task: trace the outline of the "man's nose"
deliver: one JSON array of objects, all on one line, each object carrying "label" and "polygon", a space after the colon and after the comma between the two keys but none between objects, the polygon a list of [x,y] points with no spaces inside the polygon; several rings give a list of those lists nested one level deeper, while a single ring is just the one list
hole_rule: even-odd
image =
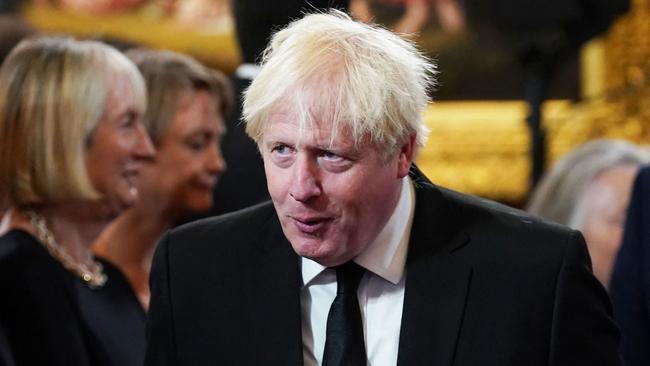
[{"label": "man's nose", "polygon": [[319,168],[316,162],[310,161],[309,157],[300,157],[296,159],[293,168],[293,177],[289,191],[290,196],[297,201],[302,202],[306,202],[320,195],[322,191],[320,185],[319,172]]}]

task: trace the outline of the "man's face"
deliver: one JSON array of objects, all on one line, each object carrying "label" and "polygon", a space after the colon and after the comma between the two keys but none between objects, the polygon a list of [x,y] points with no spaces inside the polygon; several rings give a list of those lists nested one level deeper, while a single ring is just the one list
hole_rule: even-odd
[{"label": "man's face", "polygon": [[298,255],[312,259],[325,266],[335,266],[351,260],[364,250],[376,237],[388,220],[396,205],[401,191],[402,178],[407,174],[413,156],[414,138],[412,138],[390,159],[383,158],[378,148],[369,142],[355,145],[345,128],[338,135],[332,136],[331,126],[326,122],[317,121],[313,128],[300,131],[297,122],[287,114],[279,113],[272,116],[265,127],[264,134],[260,144],[270,193],[285,235]]}]

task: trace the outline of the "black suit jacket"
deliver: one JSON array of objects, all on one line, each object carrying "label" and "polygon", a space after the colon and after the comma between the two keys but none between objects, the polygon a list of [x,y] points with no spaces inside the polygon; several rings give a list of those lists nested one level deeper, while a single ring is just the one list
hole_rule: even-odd
[{"label": "black suit jacket", "polygon": [[[398,355],[398,366],[434,365],[500,366],[509,365],[618,365],[618,332],[612,320],[608,295],[591,273],[589,258],[581,234],[566,228],[540,222],[510,208],[436,187],[414,169],[411,176],[416,186],[416,206],[406,266],[406,285]],[[302,365],[301,313],[299,295],[301,284],[300,261],[283,234],[272,203],[265,203],[236,213],[190,224],[172,231],[163,238],[155,256],[151,277],[152,299],[149,315],[149,341],[146,365]]]},{"label": "black suit jacket", "polygon": [[628,211],[623,241],[614,268],[610,288],[615,317],[620,324],[622,336],[622,355],[627,366],[645,366],[650,365],[650,165],[640,170],[635,182]]}]

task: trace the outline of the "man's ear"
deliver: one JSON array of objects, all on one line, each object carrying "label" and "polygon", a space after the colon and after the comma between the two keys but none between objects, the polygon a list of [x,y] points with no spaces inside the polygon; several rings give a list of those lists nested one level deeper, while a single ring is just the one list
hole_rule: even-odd
[{"label": "man's ear", "polygon": [[415,156],[416,144],[416,137],[413,133],[402,146],[400,149],[398,156],[398,178],[402,178],[408,174],[411,165],[413,161]]}]

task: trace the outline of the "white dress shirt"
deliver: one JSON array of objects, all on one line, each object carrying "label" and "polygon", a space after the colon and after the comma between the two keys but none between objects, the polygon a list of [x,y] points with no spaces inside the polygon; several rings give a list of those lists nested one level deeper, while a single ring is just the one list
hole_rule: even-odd
[{"label": "white dress shirt", "polygon": [[[415,204],[414,190],[410,178],[404,177],[402,191],[397,205],[389,220],[373,243],[353,260],[367,270],[359,285],[358,294],[363,324],[368,362],[370,366],[393,366],[397,364],[398,347],[404,296],[405,276],[404,269]],[[302,258],[302,270],[303,286],[301,290],[302,332],[304,366],[321,365],[324,350],[328,312],[335,297],[337,288],[335,271],[306,258]]]}]

